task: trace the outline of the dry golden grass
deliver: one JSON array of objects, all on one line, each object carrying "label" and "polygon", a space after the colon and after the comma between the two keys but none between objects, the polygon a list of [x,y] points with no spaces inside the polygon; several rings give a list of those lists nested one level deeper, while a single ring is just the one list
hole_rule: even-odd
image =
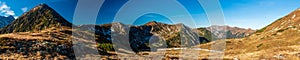
[{"label": "dry golden grass", "polygon": [[[263,33],[261,34],[255,34],[249,37],[238,39],[226,39],[226,47],[225,54],[224,58],[236,58],[244,60],[263,59],[278,59],[299,60],[300,56],[300,35],[298,31],[297,30],[293,30],[289,29],[281,33],[278,35],[271,35]],[[198,47],[203,48],[210,49],[213,44],[217,42],[210,42],[212,43],[203,44],[198,46]],[[294,33],[291,33],[292,32]]]}]

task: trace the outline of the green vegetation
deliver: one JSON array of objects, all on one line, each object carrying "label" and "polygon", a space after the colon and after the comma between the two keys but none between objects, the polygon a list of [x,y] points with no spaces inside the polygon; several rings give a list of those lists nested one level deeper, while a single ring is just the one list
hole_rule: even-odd
[{"label": "green vegetation", "polygon": [[262,46],[263,44],[262,43],[256,46],[258,48]]},{"label": "green vegetation", "polygon": [[256,31],[255,33],[259,33],[264,31],[266,28],[267,27],[265,27],[261,29]]},{"label": "green vegetation", "polygon": [[216,39],[217,38],[213,38],[216,37],[216,36],[206,29],[204,28],[200,28],[196,29],[202,31],[200,32],[205,32],[203,34],[199,33],[197,34],[206,38],[210,41],[212,41]]},{"label": "green vegetation", "polygon": [[274,34],[271,35],[273,36],[278,35],[276,34],[278,33],[274,33]]},{"label": "green vegetation", "polygon": [[[287,29],[281,29],[276,32],[282,32],[289,29],[290,28],[285,28]],[[292,28],[294,28],[293,26]]]},{"label": "green vegetation", "polygon": [[286,29],[281,29],[276,32],[282,32]]},{"label": "green vegetation", "polygon": [[168,48],[177,47],[178,47],[182,44],[179,44],[183,41],[181,41],[181,37],[179,37],[180,35],[178,32],[177,37],[172,38],[168,40],[166,40],[166,41]]},{"label": "green vegetation", "polygon": [[226,41],[226,43],[233,43],[230,41]]},{"label": "green vegetation", "polygon": [[110,43],[104,43],[102,44],[98,44],[98,46],[97,47],[102,49],[106,51],[114,51],[114,45]]},{"label": "green vegetation", "polygon": [[264,31],[266,28],[270,26],[276,22],[280,21],[281,20],[283,19],[281,18],[278,19],[274,22],[273,22],[265,27],[261,29],[256,31],[255,33],[259,33]]}]

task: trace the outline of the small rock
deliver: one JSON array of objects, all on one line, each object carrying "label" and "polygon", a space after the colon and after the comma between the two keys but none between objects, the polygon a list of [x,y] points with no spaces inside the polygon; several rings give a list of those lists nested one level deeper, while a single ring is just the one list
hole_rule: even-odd
[{"label": "small rock", "polygon": [[23,55],[22,58],[28,58],[28,55]]},{"label": "small rock", "polygon": [[234,60],[239,60],[239,59],[235,57],[235,58],[232,59]]},{"label": "small rock", "polygon": [[272,56],[275,58],[282,59],[284,59],[284,56],[281,54],[280,54],[276,56]]}]

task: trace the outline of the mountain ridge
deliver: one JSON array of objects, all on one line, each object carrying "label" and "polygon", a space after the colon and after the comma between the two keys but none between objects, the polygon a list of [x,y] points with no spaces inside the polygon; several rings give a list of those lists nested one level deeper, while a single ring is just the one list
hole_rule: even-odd
[{"label": "mountain ridge", "polygon": [[[212,32],[213,32],[214,36],[215,34],[217,38],[220,38],[225,37],[226,39],[237,38],[241,38],[249,36],[254,33],[255,33],[255,30],[253,30],[249,28],[248,29],[236,27],[232,27],[227,25],[221,26],[215,25],[213,25],[209,27],[206,27],[206,29]],[[222,33],[223,32],[225,33]]]},{"label": "mountain ridge", "polygon": [[11,16],[4,17],[6,16],[0,16],[0,28],[2,28],[6,26],[12,22],[15,18],[14,17],[10,15]]},{"label": "mountain ridge", "polygon": [[[299,50],[300,44],[299,46],[300,38],[300,9],[297,9],[285,16],[276,20],[272,23],[255,33],[247,37],[238,39],[226,39],[226,49],[224,58],[228,58],[246,60],[260,59],[275,60],[285,59],[288,60],[299,60],[300,48]],[[217,41],[214,42],[212,42],[205,44],[199,45],[200,48],[207,48],[207,49],[211,48],[210,46],[214,44],[219,42]]]},{"label": "mountain ridge", "polygon": [[1,34],[8,33],[21,32],[25,32],[32,31],[30,32],[38,31],[49,28],[54,27],[59,27],[63,26],[70,27],[74,26],[74,25],[66,20],[61,16],[53,9],[47,5],[45,4],[39,4],[39,5],[35,7],[29,11],[25,13],[18,18],[16,19],[10,24],[1,29],[0,32]]},{"label": "mountain ridge", "polygon": [[[163,41],[167,42],[167,45],[170,47],[177,47],[181,46],[180,42],[181,38],[183,38],[185,42],[191,42],[191,44],[181,44],[187,46],[191,46],[211,41],[211,40],[204,39],[200,39],[200,37],[207,37],[205,36],[201,36],[197,33],[194,31],[192,31],[193,29],[187,27],[182,24],[177,24],[171,25],[153,21],[143,25],[137,26],[126,25],[118,22],[113,23],[109,24],[95,25],[82,25],[78,27],[82,29],[83,30],[89,30],[93,31],[98,35],[101,37],[99,39],[103,41],[111,41],[113,36],[115,36],[117,37],[113,39],[120,40],[125,39],[126,35],[129,35],[129,38],[128,38],[132,45],[130,46],[136,51],[146,50],[149,49],[151,42],[150,41],[154,42],[159,43]],[[118,38],[120,37],[124,36],[123,37],[125,38]],[[182,37],[184,36],[190,36],[188,37]],[[157,40],[152,40],[154,39],[159,39]],[[108,43],[112,43],[110,42],[105,42]],[[199,31],[197,32],[201,32],[203,31]],[[157,48],[160,46],[156,46]]]}]

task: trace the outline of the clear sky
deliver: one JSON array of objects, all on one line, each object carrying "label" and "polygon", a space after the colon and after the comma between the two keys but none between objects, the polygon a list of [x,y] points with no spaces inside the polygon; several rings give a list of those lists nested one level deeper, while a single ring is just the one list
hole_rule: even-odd
[{"label": "clear sky", "polygon": [[[277,19],[284,16],[300,7],[300,0],[220,0],[224,14],[226,22],[225,24],[229,25],[230,26],[235,26],[245,28],[259,29],[271,23]],[[12,15],[16,17],[16,18],[40,3],[45,3],[47,4],[54,9],[65,18],[70,21],[72,21],[75,8],[76,8],[77,0],[30,0],[26,1],[12,0],[0,0],[0,15],[5,16]],[[102,24],[111,23],[116,14],[123,5],[127,2],[129,1],[126,0],[106,0],[102,6],[102,7],[99,12],[97,19],[97,24]],[[179,3],[183,5],[192,16],[196,23],[196,27],[205,27],[210,26],[209,22],[203,9],[199,3],[195,0],[177,0]],[[134,25],[140,25],[153,20],[166,23],[173,23],[167,17],[157,14],[147,14],[143,16],[142,16],[135,21]],[[171,17],[183,20],[189,17],[186,15],[175,14]],[[164,8],[163,5],[165,4],[155,4],[157,5],[162,5],[156,7]],[[169,11],[176,13],[177,13],[176,9],[172,10]],[[172,6],[168,7],[165,8],[172,8]],[[126,22],[122,22],[125,23],[126,25]],[[169,2],[164,2],[167,3]]]}]

